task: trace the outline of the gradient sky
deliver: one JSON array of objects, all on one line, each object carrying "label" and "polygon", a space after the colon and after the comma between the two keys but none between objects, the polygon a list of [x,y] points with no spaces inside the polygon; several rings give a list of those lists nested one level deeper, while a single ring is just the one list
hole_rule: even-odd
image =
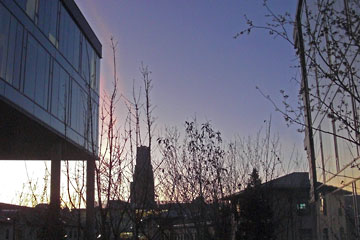
[{"label": "gradient sky", "polygon": [[[295,74],[290,67],[297,63],[293,48],[284,41],[271,38],[268,33],[259,31],[236,40],[232,37],[246,26],[244,22],[244,13],[259,22],[264,22],[264,9],[260,0],[212,1],[208,0],[184,1],[155,0],[149,1],[99,0],[75,0],[103,44],[102,79],[106,90],[111,85],[112,75],[112,58],[110,48],[110,39],[112,35],[118,42],[117,67],[122,93],[130,98],[133,79],[140,81],[139,67],[142,62],[151,69],[154,87],[152,99],[156,107],[155,114],[158,119],[158,125],[182,125],[185,120],[195,115],[200,119],[209,120],[227,136],[237,133],[246,135],[254,132],[271,113],[280,124],[274,123],[278,128],[285,128],[284,122],[274,112],[272,107],[258,92],[255,87],[258,86],[276,99],[280,98],[279,89],[286,89],[295,95],[299,87],[289,79]],[[278,12],[288,11],[294,14],[297,1],[273,0],[269,4]]]},{"label": "gradient sky", "polygon": [[[74,0],[103,44],[103,58],[101,64],[102,91],[106,91],[111,87],[112,75],[112,55],[110,47],[111,35],[118,41],[117,60],[120,88],[120,92],[126,96],[131,97],[133,79],[141,83],[139,68],[142,62],[152,71],[153,86],[152,101],[155,106],[154,115],[157,119],[156,124],[158,132],[166,126],[176,126],[182,130],[184,122],[196,116],[199,122],[209,120],[217,130],[221,131],[225,139],[231,139],[237,134],[242,136],[253,135],[262,126],[265,119],[272,115],[274,131],[279,133],[285,153],[295,144],[301,152],[303,148],[303,136],[296,132],[296,127],[287,128],[282,116],[276,112],[269,102],[256,91],[256,85],[279,102],[281,101],[280,89],[285,89],[294,97],[300,87],[291,79],[297,72],[290,67],[297,64],[294,49],[282,39],[273,39],[267,32],[257,31],[237,39],[232,38],[236,33],[245,28],[244,14],[259,23],[263,23],[265,11],[260,0],[177,0]],[[12,187],[8,187],[7,194],[2,190],[0,194],[0,202],[9,202],[14,198],[14,194],[25,180],[24,175],[14,176],[0,176],[0,183],[8,178],[15,179]],[[275,12],[289,11],[294,17],[297,0],[268,0],[269,4]],[[36,174],[44,164],[43,162],[28,163],[29,175]],[[11,168],[24,169],[24,161],[14,163],[0,163],[3,166],[11,166]],[[125,116],[126,112],[119,108],[119,116]]]}]

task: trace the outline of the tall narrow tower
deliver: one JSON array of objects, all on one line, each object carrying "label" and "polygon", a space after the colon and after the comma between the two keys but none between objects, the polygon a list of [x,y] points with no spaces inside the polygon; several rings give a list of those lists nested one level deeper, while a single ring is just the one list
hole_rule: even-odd
[{"label": "tall narrow tower", "polygon": [[136,164],[133,178],[133,182],[131,184],[131,201],[135,206],[136,208],[149,209],[153,208],[155,206],[154,193],[154,182],[153,171],[151,163],[150,151],[149,147],[141,146],[137,148]]}]

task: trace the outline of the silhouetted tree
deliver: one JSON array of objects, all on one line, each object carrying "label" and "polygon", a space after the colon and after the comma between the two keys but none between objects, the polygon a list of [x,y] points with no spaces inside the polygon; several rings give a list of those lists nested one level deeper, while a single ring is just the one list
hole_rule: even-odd
[{"label": "silhouetted tree", "polygon": [[261,180],[259,176],[258,171],[254,168],[251,174],[246,187],[239,198],[237,204],[239,208],[238,217],[238,221],[239,223],[237,228],[236,237],[237,240],[259,240],[257,239],[270,240],[275,239],[274,232],[274,228],[272,220],[272,211],[267,201],[266,196],[265,190],[261,186]]},{"label": "silhouetted tree", "polygon": [[[182,210],[184,216],[186,215],[191,222],[195,225],[196,233],[199,239],[217,239],[224,228],[222,224],[221,211],[225,208],[222,208],[221,200],[224,196],[224,191],[226,171],[224,161],[225,161],[221,135],[219,131],[214,130],[209,122],[200,125],[195,121],[185,122],[185,134],[182,145],[179,141],[179,136],[176,131],[168,131],[166,136],[158,139],[163,158],[162,173],[159,177],[160,181],[164,183],[161,190],[168,200],[177,203],[183,207]],[[212,223],[213,234],[209,232],[210,227],[208,223]]]}]

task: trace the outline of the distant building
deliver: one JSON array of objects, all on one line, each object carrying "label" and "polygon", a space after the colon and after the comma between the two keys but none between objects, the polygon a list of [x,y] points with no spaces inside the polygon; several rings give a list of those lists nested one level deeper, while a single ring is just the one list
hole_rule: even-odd
[{"label": "distant building", "polygon": [[[18,205],[0,203],[0,240],[33,240],[48,239],[46,234],[48,221],[47,220],[48,215],[47,210],[49,206],[46,204],[40,204],[33,208],[29,207],[17,206]],[[63,239],[82,239],[84,235],[84,226],[78,220],[77,212],[71,212],[64,208],[61,212],[62,227],[61,225]]]},{"label": "distant building", "polygon": [[[320,239],[334,240],[337,239],[346,239],[351,240],[357,238],[351,238],[353,227],[348,221],[350,217],[347,212],[353,205],[351,202],[347,207],[344,202],[352,193],[332,186],[322,186],[320,192],[322,196],[322,200],[317,203],[316,208],[311,208],[310,201],[310,187],[309,174],[305,172],[296,172],[283,176],[268,182],[260,186],[267,196],[267,200],[271,208],[273,216],[272,220],[275,227],[274,232],[277,240],[296,240],[298,239],[311,240],[315,239],[316,234],[325,237]],[[233,240],[235,237],[235,233],[238,225],[236,214],[239,214],[241,207],[238,200],[242,197],[242,192],[226,197],[231,201],[234,211]],[[313,227],[316,222],[318,227],[315,235]]]},{"label": "distant building", "polygon": [[230,239],[231,231],[231,209],[227,202],[222,201],[216,202],[205,202],[202,197],[198,197],[190,202],[172,202],[159,204],[154,215],[149,217],[157,228],[157,234],[153,234],[158,238],[155,239],[168,239],[175,240],[180,239],[187,240],[220,239]]},{"label": "distant building", "polygon": [[[109,235],[107,239],[129,239],[133,234],[132,230],[133,225],[132,210],[129,203],[124,201],[118,200],[110,200],[107,205],[106,208],[102,208],[99,206],[95,208],[96,214],[96,223],[97,223],[96,227],[97,237],[101,234],[104,229]],[[100,218],[105,217],[105,220]]]},{"label": "distant building", "polygon": [[131,184],[131,202],[136,208],[145,209],[150,209],[155,207],[154,179],[152,166],[151,161],[150,151],[149,147],[141,146],[137,148],[136,164],[135,171],[133,177],[133,181]]},{"label": "distant building", "polygon": [[353,198],[352,193],[336,187],[324,185],[317,183],[318,187],[319,199],[316,203],[316,211],[315,215],[317,220],[316,224],[317,228],[317,237],[321,239],[325,239],[334,240],[341,239],[354,240],[358,239],[353,219],[351,216],[353,208],[354,207],[353,202],[349,203],[346,199]]}]

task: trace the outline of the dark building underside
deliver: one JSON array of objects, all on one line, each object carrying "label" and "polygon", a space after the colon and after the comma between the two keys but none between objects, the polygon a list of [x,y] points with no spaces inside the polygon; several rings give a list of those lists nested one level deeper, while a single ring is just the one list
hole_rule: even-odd
[{"label": "dark building underside", "polygon": [[62,136],[50,130],[44,125],[28,116],[13,105],[9,104],[0,98],[0,160],[51,160],[53,147],[60,143],[61,145],[61,159],[66,160],[93,160],[94,156],[90,153],[85,151],[80,151],[81,147],[70,142]]}]

